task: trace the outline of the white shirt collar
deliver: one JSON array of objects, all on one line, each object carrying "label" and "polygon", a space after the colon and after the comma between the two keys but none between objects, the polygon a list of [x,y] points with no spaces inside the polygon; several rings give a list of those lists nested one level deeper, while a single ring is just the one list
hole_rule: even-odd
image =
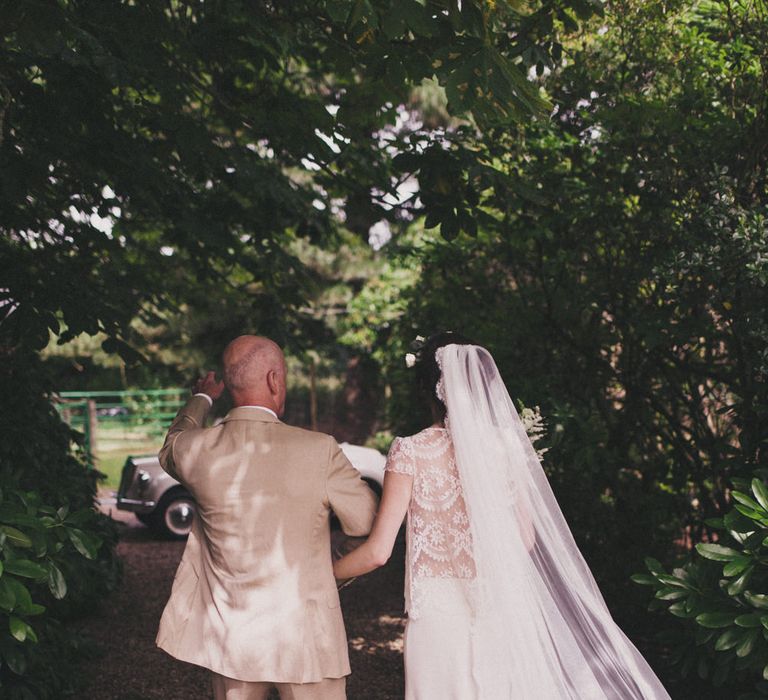
[{"label": "white shirt collar", "polygon": [[279,420],[279,418],[275,411],[267,407],[259,405],[244,405],[237,408],[254,408],[259,409],[265,411],[269,413]]}]

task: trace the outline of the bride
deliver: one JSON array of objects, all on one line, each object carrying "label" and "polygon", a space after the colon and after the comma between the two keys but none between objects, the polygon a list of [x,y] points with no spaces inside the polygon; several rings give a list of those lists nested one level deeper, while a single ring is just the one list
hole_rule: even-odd
[{"label": "bride", "polygon": [[575,543],[490,353],[457,335],[446,333],[431,337],[423,346],[416,364],[418,385],[431,401],[434,424],[413,436],[395,439],[389,454],[380,510],[368,541],[333,565],[337,579],[346,579],[371,571],[387,562],[402,522],[407,512],[405,670],[406,700],[630,700],[670,698],[648,664],[614,622],[590,572]]}]

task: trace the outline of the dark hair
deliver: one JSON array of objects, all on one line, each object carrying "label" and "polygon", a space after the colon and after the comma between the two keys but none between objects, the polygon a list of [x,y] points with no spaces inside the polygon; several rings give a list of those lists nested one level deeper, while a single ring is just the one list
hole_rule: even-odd
[{"label": "dark hair", "polygon": [[446,407],[436,394],[436,387],[441,375],[441,371],[435,356],[438,348],[451,344],[469,345],[474,344],[471,340],[457,333],[450,331],[445,331],[433,335],[428,338],[417,353],[416,370],[416,379],[418,390],[422,398],[427,401],[435,417],[444,420],[446,413]]}]

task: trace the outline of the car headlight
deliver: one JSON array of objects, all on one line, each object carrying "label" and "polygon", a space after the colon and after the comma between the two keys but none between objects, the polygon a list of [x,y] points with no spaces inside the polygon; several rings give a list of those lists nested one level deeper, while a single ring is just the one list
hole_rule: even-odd
[{"label": "car headlight", "polygon": [[136,479],[139,491],[142,492],[147,488],[151,480],[150,474],[144,470],[139,470]]}]

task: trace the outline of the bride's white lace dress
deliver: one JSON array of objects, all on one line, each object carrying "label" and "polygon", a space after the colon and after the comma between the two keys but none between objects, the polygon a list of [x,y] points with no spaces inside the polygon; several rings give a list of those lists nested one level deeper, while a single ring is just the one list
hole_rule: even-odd
[{"label": "bride's white lace dress", "polygon": [[409,618],[405,633],[406,700],[669,700],[668,694],[643,657],[615,623],[563,517],[544,472],[490,354],[479,346],[447,345],[435,353],[443,375],[436,392],[447,408],[446,428],[431,427],[415,435],[394,440],[385,469],[413,477],[408,513],[405,599]]},{"label": "bride's white lace dress", "polygon": [[406,535],[407,540],[405,599],[409,619],[405,635],[406,700],[444,699],[468,700],[479,697],[472,670],[474,656],[471,593],[476,574],[472,550],[472,535],[451,442],[445,429],[432,427],[410,437],[396,438],[389,453],[386,470],[413,476],[413,488],[408,514]]}]

